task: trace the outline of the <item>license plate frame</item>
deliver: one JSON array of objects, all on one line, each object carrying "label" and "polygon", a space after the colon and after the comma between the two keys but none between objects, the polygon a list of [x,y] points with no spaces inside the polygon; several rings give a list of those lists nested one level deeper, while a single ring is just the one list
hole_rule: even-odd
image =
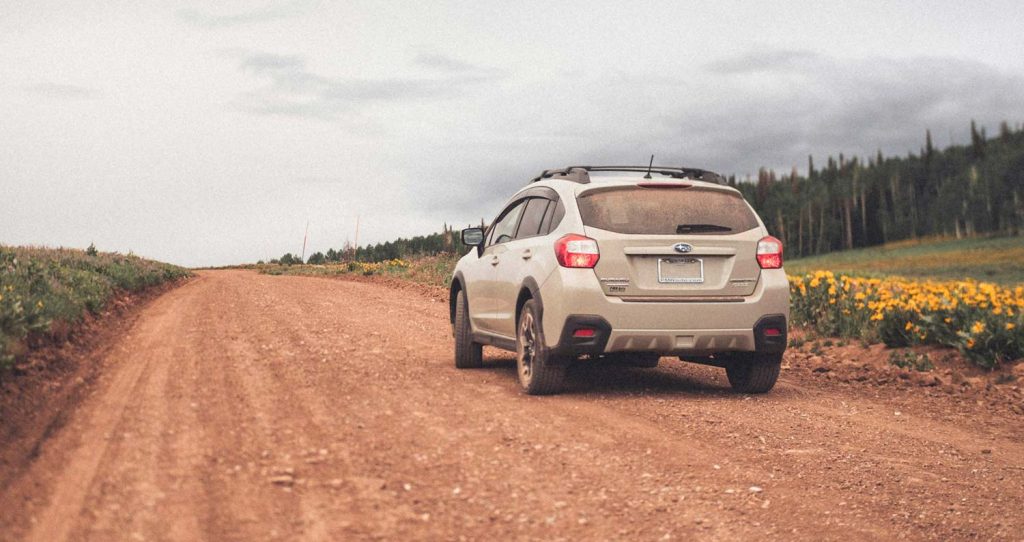
[{"label": "license plate frame", "polygon": [[[664,284],[700,284],[704,283],[704,264],[703,259],[691,257],[663,257],[658,259],[658,282]],[[663,267],[666,263],[671,266],[683,264],[697,265],[698,276],[672,276],[670,272],[667,277]]]}]

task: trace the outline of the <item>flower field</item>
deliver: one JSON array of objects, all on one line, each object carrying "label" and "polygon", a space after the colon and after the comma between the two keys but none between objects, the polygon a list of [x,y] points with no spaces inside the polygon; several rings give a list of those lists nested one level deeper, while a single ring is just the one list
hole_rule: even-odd
[{"label": "flower field", "polygon": [[858,278],[820,270],[801,275],[789,276],[791,291],[791,317],[795,324],[808,326],[820,335],[857,338],[870,342],[881,341],[891,347],[929,344],[955,347],[980,367],[992,368],[1004,362],[1024,357],[1024,286],[1010,287],[972,280],[939,281],[933,280],[913,280],[899,277],[875,278]]}]

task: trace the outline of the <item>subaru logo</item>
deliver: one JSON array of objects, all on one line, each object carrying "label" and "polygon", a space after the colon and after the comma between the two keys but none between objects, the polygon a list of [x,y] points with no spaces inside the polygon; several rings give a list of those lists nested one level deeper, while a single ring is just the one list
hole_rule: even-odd
[{"label": "subaru logo", "polygon": [[674,250],[681,253],[687,253],[692,252],[693,248],[690,244],[684,243],[678,243],[673,246]]}]

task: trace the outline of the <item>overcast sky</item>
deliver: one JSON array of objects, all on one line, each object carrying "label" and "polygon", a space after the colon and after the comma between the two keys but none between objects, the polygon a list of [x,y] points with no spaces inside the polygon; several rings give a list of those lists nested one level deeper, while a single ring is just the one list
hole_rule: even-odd
[{"label": "overcast sky", "polygon": [[493,217],[504,199],[542,169],[580,163],[643,163],[652,152],[662,165],[687,165],[745,176],[763,165],[784,170],[830,155],[902,154],[919,149],[928,128],[939,146],[966,141],[972,117],[993,132],[1000,121],[1024,122],[1024,5],[1019,2],[770,2],[479,2],[169,2],[0,1],[0,243],[85,247],[128,252],[191,266],[238,263],[300,252],[306,221],[310,226],[310,253],[353,241],[356,217],[361,217],[360,244],[438,231],[444,221],[461,226]]}]

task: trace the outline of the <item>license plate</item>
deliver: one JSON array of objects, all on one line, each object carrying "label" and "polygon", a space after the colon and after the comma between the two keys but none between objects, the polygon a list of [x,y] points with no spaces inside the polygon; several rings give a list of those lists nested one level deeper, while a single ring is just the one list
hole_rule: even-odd
[{"label": "license plate", "polygon": [[704,282],[704,275],[703,260],[698,258],[678,257],[671,258],[660,258],[658,262],[658,279],[659,283],[689,283],[691,284]]}]

